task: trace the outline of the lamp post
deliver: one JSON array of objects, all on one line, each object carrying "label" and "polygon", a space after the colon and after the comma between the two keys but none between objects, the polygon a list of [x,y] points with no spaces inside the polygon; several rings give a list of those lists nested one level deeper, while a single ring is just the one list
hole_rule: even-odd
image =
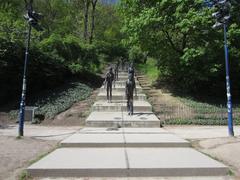
[{"label": "lamp post", "polygon": [[229,63],[228,52],[227,35],[227,27],[225,22],[223,26],[224,30],[224,43],[225,59],[226,76],[226,83],[227,99],[228,116],[228,131],[230,136],[234,136],[233,126],[232,113],[232,109],[231,92],[230,84],[229,67]]},{"label": "lamp post", "polygon": [[19,119],[19,123],[18,136],[23,136],[24,134],[24,125],[25,113],[26,95],[26,85],[27,77],[26,79],[27,73],[27,66],[29,58],[29,54],[30,40],[32,27],[36,29],[37,31],[41,31],[43,29],[38,25],[38,21],[42,18],[42,15],[33,11],[32,6],[32,4],[33,0],[29,0],[31,1],[28,3],[26,1],[27,13],[24,17],[27,21],[28,23],[28,30],[26,44],[25,56],[23,73],[22,90],[20,106]]},{"label": "lamp post", "polygon": [[230,18],[230,11],[231,5],[229,1],[227,0],[214,0],[214,6],[217,7],[218,11],[212,14],[213,17],[216,18],[216,22],[213,26],[214,29],[221,28],[223,27],[224,33],[224,45],[225,59],[226,77],[226,83],[227,101],[228,120],[228,132],[230,136],[234,136],[233,124],[232,115],[232,110],[231,91],[230,85],[229,66],[228,50],[227,37],[227,23],[229,22]]},{"label": "lamp post", "polygon": [[26,45],[25,57],[24,64],[23,77],[22,86],[22,90],[20,106],[19,123],[19,131],[18,135],[21,136],[25,135],[24,134],[23,130],[24,128],[25,109],[26,90],[26,74],[27,66],[29,55],[30,38],[31,34],[31,29],[32,29],[31,25],[27,25],[30,27],[28,27],[28,31]]}]

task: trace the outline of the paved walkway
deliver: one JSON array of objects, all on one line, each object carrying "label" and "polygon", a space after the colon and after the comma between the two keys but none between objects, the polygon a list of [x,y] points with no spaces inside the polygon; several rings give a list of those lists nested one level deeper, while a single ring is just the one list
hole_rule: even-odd
[{"label": "paved walkway", "polygon": [[61,142],[61,148],[59,148],[31,166],[27,170],[33,177],[65,177],[67,180],[70,177],[113,177],[117,178],[124,177],[133,177],[158,178],[169,177],[173,178],[186,177],[192,177],[205,178],[212,176],[216,179],[227,175],[228,169],[225,165],[191,148],[189,142],[164,129],[160,128],[160,122],[152,111],[152,106],[147,102],[144,94],[136,78],[137,87],[139,92],[138,96],[134,101],[134,107],[135,111],[133,116],[126,115],[126,101],[124,98],[124,85],[128,75],[125,71],[118,74],[120,80],[115,83],[115,89],[113,89],[113,102],[108,104],[104,98],[104,87],[101,88],[97,99],[92,108],[92,112],[86,121],[88,127],[80,130],[76,133]]}]

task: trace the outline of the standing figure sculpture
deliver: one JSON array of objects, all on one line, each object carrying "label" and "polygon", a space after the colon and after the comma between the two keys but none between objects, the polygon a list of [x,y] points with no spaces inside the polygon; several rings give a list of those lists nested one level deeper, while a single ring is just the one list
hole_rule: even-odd
[{"label": "standing figure sculpture", "polygon": [[122,56],[121,58],[121,67],[122,71],[125,71],[126,69],[126,65],[125,67],[126,63],[126,61]]},{"label": "standing figure sculpture", "polygon": [[127,80],[125,88],[125,92],[127,100],[127,107],[128,115],[133,115],[133,93],[135,89],[135,94],[137,97],[137,94],[135,82],[134,78],[131,73],[130,75],[129,73],[128,78],[128,80]]},{"label": "standing figure sculpture", "polygon": [[114,69],[115,79],[115,81],[118,81],[118,77],[119,65],[119,61],[117,61],[117,62]]},{"label": "standing figure sculpture", "polygon": [[135,71],[134,68],[133,63],[130,63],[129,67],[128,68],[128,74],[132,74],[133,79],[135,75]]},{"label": "standing figure sculpture", "polygon": [[114,74],[112,70],[112,67],[110,67],[108,72],[107,73],[105,77],[104,86],[106,88],[107,92],[107,101],[110,102],[112,101],[112,86],[114,79]]}]

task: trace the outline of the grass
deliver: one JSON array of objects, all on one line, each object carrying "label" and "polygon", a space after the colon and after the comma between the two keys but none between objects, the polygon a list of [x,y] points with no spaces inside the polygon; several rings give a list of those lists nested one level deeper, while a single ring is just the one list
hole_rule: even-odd
[{"label": "grass", "polygon": [[[177,96],[176,98],[182,103],[176,104],[171,105],[166,103],[165,106],[161,108],[158,113],[160,113],[164,124],[179,125],[227,125],[228,123],[227,109],[226,105],[222,105],[218,103],[214,104],[200,102],[191,98]],[[159,76],[160,76],[160,72],[157,67],[157,61],[152,58],[148,58],[146,64],[137,64],[137,70],[142,73],[146,75],[150,82],[152,84],[157,81]],[[240,125],[240,106],[233,106],[233,119],[234,125]]]},{"label": "grass", "polygon": [[[173,115],[174,110],[170,108],[171,109],[164,110],[166,111],[161,113],[165,114],[168,113],[168,115],[170,110],[170,115],[172,112],[172,116],[168,116],[168,119],[165,120],[165,124],[178,125],[226,125],[228,124],[228,120],[227,107],[223,105],[219,104],[212,104],[199,102],[194,100],[190,98],[176,97],[185,105],[183,106],[182,106],[175,104],[179,112],[178,113]],[[234,125],[239,125],[240,123],[240,116],[239,118],[240,107],[238,106],[234,106],[233,109],[233,119]]]},{"label": "grass", "polygon": [[155,59],[151,58],[148,58],[147,62],[145,63],[147,64],[137,64],[137,70],[142,73],[146,75],[150,81],[151,83],[151,84],[157,80],[159,75],[159,71],[157,67],[157,63]]},{"label": "grass", "polygon": [[19,176],[18,179],[21,180],[28,180],[32,179],[29,174],[26,170],[23,170]]}]

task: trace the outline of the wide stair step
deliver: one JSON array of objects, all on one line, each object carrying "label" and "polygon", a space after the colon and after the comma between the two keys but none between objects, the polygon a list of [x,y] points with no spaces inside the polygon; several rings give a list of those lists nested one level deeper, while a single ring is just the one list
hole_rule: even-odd
[{"label": "wide stair step", "polygon": [[79,132],[62,141],[61,144],[62,147],[189,147],[190,143],[187,141],[176,136],[176,135],[169,133],[165,130],[161,128],[142,128],[141,130],[138,128],[115,128],[117,129],[111,128],[106,129],[92,128],[87,128],[87,130]]},{"label": "wide stair step", "polygon": [[[126,82],[127,81],[116,81],[115,84],[115,86],[124,86],[125,88]],[[135,81],[137,87],[138,86],[140,85],[139,82],[139,81]],[[114,84],[113,85],[114,87]]]},{"label": "wide stair step", "polygon": [[36,163],[27,168],[27,172],[34,177],[133,177],[176,176],[222,176],[227,175],[228,169],[226,166],[191,148],[59,148]]},{"label": "wide stair step", "polygon": [[[112,91],[113,92],[120,92],[125,93],[125,86],[118,86],[120,85],[116,86],[117,85],[113,86]],[[143,89],[139,86],[136,86],[137,92],[138,93],[142,93]],[[106,88],[103,86],[102,86],[99,91],[101,93],[102,92],[106,93]]]},{"label": "wide stair step", "polygon": [[136,112],[132,115],[131,116],[126,113],[128,112],[98,112],[94,111],[96,112],[92,112],[86,120],[86,126],[91,127],[160,127],[160,121],[155,114],[154,114],[150,112],[148,113]]},{"label": "wide stair step", "polygon": [[[116,112],[120,111],[125,112],[127,111],[127,107],[126,103],[119,102],[115,102],[109,103],[105,101],[96,101],[92,107],[92,111],[105,112]],[[150,112],[152,111],[152,107],[151,104],[146,101],[133,101],[134,111],[137,112]]]},{"label": "wide stair step", "polygon": [[[113,90],[112,95],[112,100],[126,100],[126,97],[124,92],[114,92]],[[146,99],[146,95],[144,94],[139,94],[138,92],[136,97],[134,92],[134,100],[135,100],[145,101]],[[106,92],[100,92],[97,97],[97,100],[107,100]]]},{"label": "wide stair step", "polygon": [[[128,79],[128,75],[124,75],[126,76],[118,76],[118,81],[127,81]],[[137,81],[137,78],[135,76],[135,81]]]}]

